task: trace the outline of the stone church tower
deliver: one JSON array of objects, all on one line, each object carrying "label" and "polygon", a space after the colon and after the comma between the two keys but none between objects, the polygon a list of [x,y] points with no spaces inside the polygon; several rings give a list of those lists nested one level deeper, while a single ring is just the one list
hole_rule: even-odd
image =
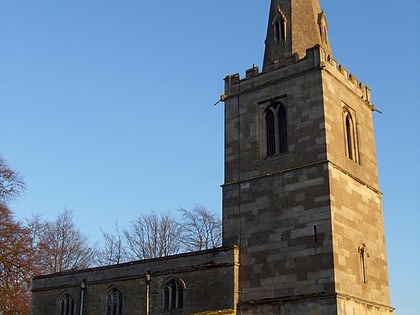
[{"label": "stone church tower", "polygon": [[247,70],[245,79],[236,74],[225,77],[225,93],[222,98],[225,103],[225,182],[223,186],[223,221],[224,245],[240,245],[239,295],[238,314],[326,314],[331,315],[394,314],[390,302],[382,204],[378,181],[372,115],[374,108],[370,100],[370,90],[333,59],[328,36],[328,25],[318,0],[272,0],[270,9],[262,72],[256,67]]},{"label": "stone church tower", "polygon": [[333,59],[328,36],[327,20],[317,0],[271,0],[263,66],[262,72],[256,67],[247,70],[245,79],[236,74],[225,77],[225,92],[221,99],[225,104],[225,182],[223,186],[223,247],[82,270],[71,270],[55,274],[33,277],[31,315],[55,314],[60,315],[124,315],[128,314],[159,315],[393,315],[390,302],[381,193],[378,183],[370,90]]}]

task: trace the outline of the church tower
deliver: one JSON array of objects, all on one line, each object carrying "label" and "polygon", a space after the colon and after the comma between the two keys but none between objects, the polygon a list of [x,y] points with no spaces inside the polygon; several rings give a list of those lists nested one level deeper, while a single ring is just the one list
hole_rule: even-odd
[{"label": "church tower", "polygon": [[225,92],[223,98],[225,105],[225,182],[223,186],[223,229],[224,245],[238,245],[240,249],[239,293],[238,314],[284,314],[373,315],[394,314],[390,302],[381,191],[378,182],[372,115],[374,107],[371,103],[369,87],[360,82],[333,58],[328,37],[328,24],[318,0],[271,0],[262,72],[256,67],[247,70],[245,79],[236,74],[225,77]]}]

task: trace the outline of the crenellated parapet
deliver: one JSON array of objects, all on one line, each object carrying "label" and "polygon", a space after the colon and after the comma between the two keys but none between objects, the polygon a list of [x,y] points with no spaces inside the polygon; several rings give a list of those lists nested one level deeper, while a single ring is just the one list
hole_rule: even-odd
[{"label": "crenellated parapet", "polygon": [[258,67],[254,65],[246,71],[245,77],[241,78],[239,72],[225,77],[225,93],[223,96],[223,100],[227,99],[236,95],[250,92],[266,84],[270,84],[274,81],[278,81],[310,71],[327,71],[354,93],[364,100],[369,107],[374,111],[374,107],[371,101],[371,92],[369,87],[358,80],[356,76],[350,73],[344,66],[340,64],[322,47],[318,45],[314,47],[306,50],[306,56],[300,60],[296,54],[288,58],[286,65],[282,64],[273,64],[269,71],[260,71]]},{"label": "crenellated parapet", "polygon": [[371,91],[369,87],[363,83],[358,80],[356,76],[348,71],[344,66],[340,64],[330,55],[321,49],[320,51],[321,53],[320,64],[322,68],[328,71],[347,86],[361,97],[368,105],[374,107],[371,103]]}]

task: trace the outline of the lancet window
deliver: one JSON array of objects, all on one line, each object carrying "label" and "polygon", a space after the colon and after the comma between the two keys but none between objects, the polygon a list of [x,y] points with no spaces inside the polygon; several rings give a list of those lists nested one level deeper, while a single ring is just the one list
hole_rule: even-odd
[{"label": "lancet window", "polygon": [[179,281],[175,279],[171,279],[170,282],[169,280],[163,290],[163,302],[164,308],[165,310],[176,309],[181,309],[183,308],[184,300],[184,284]]},{"label": "lancet window", "polygon": [[75,306],[74,300],[70,295],[69,293],[65,293],[61,298],[59,304],[60,309],[59,314],[62,315],[73,315]]},{"label": "lancet window", "polygon": [[285,107],[283,103],[277,103],[269,106],[265,111],[266,138],[267,156],[273,156],[278,154],[288,152],[287,127],[287,115]]},{"label": "lancet window", "polygon": [[279,6],[277,9],[277,14],[274,19],[273,23],[274,31],[274,37],[276,41],[280,41],[280,40],[284,41],[286,40],[286,36],[287,22],[286,17],[284,13]]},{"label": "lancet window", "polygon": [[355,123],[354,119],[350,112],[346,109],[344,109],[343,118],[344,120],[345,148],[347,158],[356,162],[358,162],[359,161],[358,156],[358,152],[357,135]]},{"label": "lancet window", "polygon": [[367,265],[367,261],[368,255],[367,251],[366,246],[367,245],[363,244],[359,247],[359,258],[360,262],[361,276],[363,283],[367,283],[368,282]]},{"label": "lancet window", "polygon": [[122,315],[123,305],[122,294],[120,290],[114,287],[108,292],[107,297],[107,308],[106,315]]},{"label": "lancet window", "polygon": [[282,18],[281,20],[277,20],[274,24],[274,32],[276,41],[283,40],[283,42],[286,38],[286,23]]}]

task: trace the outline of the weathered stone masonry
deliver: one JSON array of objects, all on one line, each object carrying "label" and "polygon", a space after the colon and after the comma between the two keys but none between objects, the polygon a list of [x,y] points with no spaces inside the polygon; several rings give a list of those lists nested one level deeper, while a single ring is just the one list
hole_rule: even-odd
[{"label": "weathered stone masonry", "polygon": [[225,107],[225,178],[223,186],[223,248],[113,266],[36,277],[33,282],[32,315],[104,314],[110,315],[137,314],[212,314],[251,315],[262,314],[299,315],[393,315],[390,300],[382,202],[378,179],[372,115],[374,108],[368,87],[360,82],[333,58],[328,36],[328,24],[318,0],[271,0],[262,72],[255,66],[247,70],[244,79],[235,74],[225,77],[225,91],[221,98]]}]

